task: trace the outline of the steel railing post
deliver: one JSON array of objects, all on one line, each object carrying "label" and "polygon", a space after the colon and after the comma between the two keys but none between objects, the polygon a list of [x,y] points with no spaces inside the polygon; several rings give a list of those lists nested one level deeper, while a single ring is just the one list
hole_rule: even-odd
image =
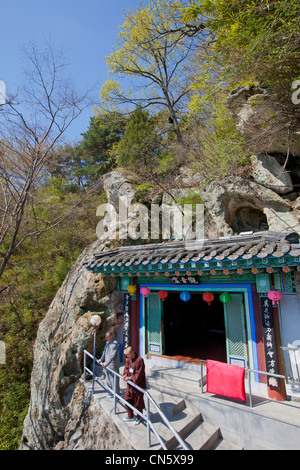
[{"label": "steel railing post", "polygon": [[252,407],[252,401],[251,386],[251,374],[249,370],[248,374],[249,384],[249,405],[251,409]]},{"label": "steel railing post", "polygon": [[150,402],[149,397],[150,396],[146,395],[146,406],[147,424],[147,443],[149,448],[151,445],[151,437],[150,420]]},{"label": "steel railing post", "polygon": [[117,377],[115,373],[114,376],[114,414],[116,414],[116,409],[117,399],[116,395],[117,391]]},{"label": "steel railing post", "polygon": [[86,382],[86,353],[84,350],[84,385]]},{"label": "steel railing post", "polygon": [[94,328],[94,336],[93,353],[93,368],[92,385],[92,394],[94,394],[94,385],[95,369],[95,358],[96,360],[95,356],[96,344],[96,331]]}]

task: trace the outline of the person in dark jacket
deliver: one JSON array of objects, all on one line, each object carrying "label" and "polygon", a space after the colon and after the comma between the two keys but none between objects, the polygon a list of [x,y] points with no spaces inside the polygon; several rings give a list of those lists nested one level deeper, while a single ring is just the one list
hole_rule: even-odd
[{"label": "person in dark jacket", "polygon": [[[123,378],[126,382],[131,381],[142,389],[146,389],[146,382],[145,367],[144,360],[135,352],[130,345],[124,352],[126,356],[126,361],[123,373]],[[131,385],[127,383],[127,387],[124,399],[142,413],[145,406],[144,400],[143,393],[135,388]],[[140,424],[141,418],[138,414],[135,418],[133,411],[130,407],[126,406],[127,411],[128,415],[127,418],[124,418],[124,421],[134,421],[135,425]]]}]

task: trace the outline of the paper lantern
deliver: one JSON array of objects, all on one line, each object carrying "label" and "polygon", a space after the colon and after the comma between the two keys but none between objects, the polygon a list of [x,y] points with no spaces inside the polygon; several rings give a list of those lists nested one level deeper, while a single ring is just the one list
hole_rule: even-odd
[{"label": "paper lantern", "polygon": [[181,292],[180,297],[181,300],[185,302],[189,301],[191,297],[191,294],[188,292]]},{"label": "paper lantern", "polygon": [[209,292],[207,292],[203,294],[203,300],[207,302],[209,306],[211,303],[214,299],[214,294]]},{"label": "paper lantern", "polygon": [[220,301],[225,304],[229,303],[230,301],[231,303],[232,298],[231,294],[227,293],[228,292],[225,292],[221,293],[220,297]]},{"label": "paper lantern", "polygon": [[127,290],[130,294],[131,296],[135,293],[137,289],[135,285],[129,285],[127,288]]},{"label": "paper lantern", "polygon": [[268,292],[268,297],[271,301],[272,299],[272,305],[279,304],[279,300],[282,298],[282,294],[280,292],[273,290]]},{"label": "paper lantern", "polygon": [[140,289],[140,293],[145,297],[147,297],[150,292],[150,289],[147,287],[143,287]]},{"label": "paper lantern", "polygon": [[163,302],[168,296],[168,292],[164,290],[162,290],[158,292],[158,295]]}]

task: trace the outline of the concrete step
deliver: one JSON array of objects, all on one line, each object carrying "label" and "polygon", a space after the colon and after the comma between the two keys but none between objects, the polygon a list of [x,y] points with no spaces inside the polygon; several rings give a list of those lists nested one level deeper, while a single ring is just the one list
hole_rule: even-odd
[{"label": "concrete step", "polygon": [[201,394],[201,385],[200,374],[194,371],[186,371],[170,369],[155,368],[146,371],[147,375],[147,383],[149,392],[152,393],[154,390],[163,392],[184,399],[186,396],[187,389],[191,393],[197,395]]},{"label": "concrete step", "polygon": [[[151,396],[169,421],[171,425],[183,440],[203,419],[201,413],[195,411],[193,408],[187,407],[185,401],[181,399],[168,394],[164,393],[159,390],[151,390]],[[153,405],[151,405],[151,419],[157,431],[162,437],[165,444],[168,449],[172,449],[173,447],[178,445],[177,439],[172,432],[167,426]],[[155,436],[153,436],[153,446],[157,439]]]},{"label": "concrete step", "polygon": [[[158,379],[163,379],[167,386],[169,383],[171,386],[175,383],[173,382],[180,383],[183,385],[194,386],[199,388],[201,385],[201,374],[200,370],[192,370],[183,368],[167,367],[158,366],[154,366],[146,369],[146,374],[147,380],[151,381],[151,382],[160,380]],[[204,384],[206,384],[206,378],[204,373]]]},{"label": "concrete step", "polygon": [[[184,436],[184,441],[190,450],[209,450],[215,446],[220,437],[220,430],[215,426],[207,422],[201,420],[188,434]],[[181,450],[181,446],[175,445],[170,449],[175,450]]]},{"label": "concrete step", "polygon": [[[195,415],[193,410],[189,410],[191,411],[187,413],[188,419],[179,422],[180,427],[177,431],[181,438],[188,444],[186,441],[186,437],[190,435],[199,425],[199,424],[203,422],[202,414],[200,413],[196,414]],[[172,450],[177,449],[181,449],[181,445],[178,442],[175,436],[172,436],[166,443],[166,448]]]},{"label": "concrete step", "polygon": [[223,450],[221,451],[228,450],[244,450],[243,448],[225,439],[221,438],[217,441],[216,445],[210,450]]},{"label": "concrete step", "polygon": [[[186,444],[190,450],[206,450],[213,449],[219,445],[222,439],[219,427],[203,421],[202,414],[197,412],[193,408],[186,406],[185,400],[180,400],[176,402],[176,397],[163,393],[158,390],[152,390],[152,396],[159,405],[161,409],[172,425]],[[172,450],[182,450],[182,447],[170,430],[163,424],[161,419],[158,414],[157,419],[152,415],[155,422],[155,428],[163,437],[167,449]],[[229,441],[226,447],[234,449],[234,445],[230,446]],[[158,448],[155,444],[153,448]],[[159,451],[163,448],[158,447]]]}]

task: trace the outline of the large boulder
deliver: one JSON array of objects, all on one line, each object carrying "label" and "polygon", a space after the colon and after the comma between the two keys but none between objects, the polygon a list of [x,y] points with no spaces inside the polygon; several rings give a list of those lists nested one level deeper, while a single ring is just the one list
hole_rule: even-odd
[{"label": "large boulder", "polygon": [[289,172],[285,171],[279,163],[275,157],[265,154],[261,154],[256,156],[255,155],[251,157],[252,170],[252,174],[254,179],[257,183],[261,184],[279,194],[284,194],[293,191],[293,186],[291,177]]}]

